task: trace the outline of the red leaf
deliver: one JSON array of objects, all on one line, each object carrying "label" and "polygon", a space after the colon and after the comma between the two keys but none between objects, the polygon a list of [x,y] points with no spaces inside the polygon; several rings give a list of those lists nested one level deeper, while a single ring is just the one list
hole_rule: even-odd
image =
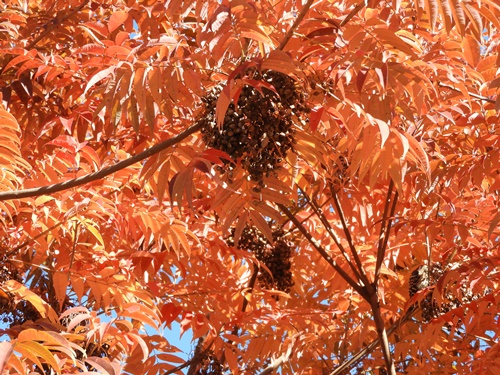
[{"label": "red leaf", "polygon": [[365,71],[360,71],[357,76],[356,81],[356,86],[359,92],[361,92],[363,86],[367,75],[367,72]]},{"label": "red leaf", "polygon": [[193,318],[193,314],[189,312],[185,312],[182,320],[180,324],[180,334],[181,338],[182,336],[191,326],[191,322]]},{"label": "red leaf", "polygon": [[80,143],[73,137],[66,135],[61,135],[56,138],[50,142],[47,143],[47,145],[52,145],[64,148],[70,151],[75,153],[79,151],[84,147],[86,146],[87,142]]},{"label": "red leaf", "polygon": [[312,109],[309,115],[309,124],[313,133],[317,128],[321,119],[322,115],[324,111],[324,107],[323,106],[319,106]]},{"label": "red leaf", "polygon": [[220,165],[224,165],[223,160],[225,160],[231,162],[232,160],[230,156],[226,153],[223,151],[213,148],[209,148],[211,149],[204,150],[201,156],[203,158],[215,164]]}]

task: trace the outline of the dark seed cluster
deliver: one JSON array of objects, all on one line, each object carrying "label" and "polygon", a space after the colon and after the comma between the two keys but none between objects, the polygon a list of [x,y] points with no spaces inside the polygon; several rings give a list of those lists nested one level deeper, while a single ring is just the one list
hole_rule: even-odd
[{"label": "dark seed cluster", "polygon": [[200,357],[200,362],[201,366],[197,372],[197,375],[222,375],[224,372],[224,366],[220,362],[216,355],[212,352],[209,352],[201,358]]},{"label": "dark seed cluster", "polygon": [[[14,298],[11,294],[0,289],[0,321],[13,325],[22,323],[33,314],[39,315],[30,303],[23,301],[16,306],[14,302]],[[22,276],[16,267],[12,265],[8,258],[4,256],[0,260],[0,285],[5,282],[11,280],[22,282]]]},{"label": "dark seed cluster", "polygon": [[[432,291],[429,291],[425,298],[420,304],[422,311],[422,318],[425,323],[447,312],[464,304],[473,301],[481,296],[473,293],[470,289],[467,277],[457,285],[447,285],[445,288],[445,294],[443,300],[440,304],[433,298]],[[423,265],[413,271],[410,277],[409,290],[410,298],[419,291],[431,286],[436,285],[445,272],[440,263],[434,263],[429,266]],[[450,292],[454,289],[460,291],[462,297],[458,298],[455,293]]]},{"label": "dark seed cluster", "polygon": [[[270,273],[263,269],[260,270],[258,278],[260,284],[263,288],[280,290],[288,293],[294,284],[291,270],[293,251],[291,244],[284,239],[284,232],[280,230],[273,232],[273,244],[272,246],[257,228],[249,226],[246,226],[241,235],[237,247],[240,249],[252,251],[258,260],[264,264],[269,269]],[[234,228],[231,235],[227,240],[229,245],[234,246]]]},{"label": "dark seed cluster", "polygon": [[[293,123],[295,118],[303,118],[308,111],[303,94],[294,80],[285,74],[270,70],[261,73],[255,70],[248,70],[245,77],[257,81],[262,81],[273,86],[276,93],[267,88],[262,88],[261,92],[253,86],[245,85],[242,89],[236,104],[232,102],[227,109],[221,129],[217,127],[216,110],[216,104],[222,88],[218,85],[202,99],[205,106],[204,115],[198,120],[202,126],[203,139],[207,146],[226,152],[234,160],[241,163],[242,167],[247,171],[251,179],[260,185],[264,185],[263,178],[268,176],[279,168],[288,151],[293,147],[294,139]],[[227,165],[226,169],[230,172],[235,165]]]}]

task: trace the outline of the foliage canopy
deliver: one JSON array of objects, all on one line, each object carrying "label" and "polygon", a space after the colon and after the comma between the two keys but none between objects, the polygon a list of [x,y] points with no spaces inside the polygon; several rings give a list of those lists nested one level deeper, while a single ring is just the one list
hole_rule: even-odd
[{"label": "foliage canopy", "polygon": [[[0,355],[0,372],[7,374],[99,372],[105,374],[209,374],[230,373],[267,374],[278,369],[282,374],[409,373],[498,373],[500,366],[499,344],[500,138],[500,6],[496,0],[342,1],[257,0],[150,0],[138,1],[112,0],[4,0],[0,6],[0,231],[1,235],[0,308],[4,324]],[[187,362],[162,332],[176,321],[196,342]]]}]

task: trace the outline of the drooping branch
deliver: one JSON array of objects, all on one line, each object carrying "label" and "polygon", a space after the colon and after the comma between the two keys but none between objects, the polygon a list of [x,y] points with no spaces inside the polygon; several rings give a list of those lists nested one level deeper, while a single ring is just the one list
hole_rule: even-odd
[{"label": "drooping branch", "polygon": [[158,153],[180,142],[190,135],[201,129],[201,124],[197,123],[175,136],[148,149],[138,154],[109,167],[105,168],[93,173],[60,183],[29,189],[14,191],[0,192],[0,201],[4,201],[12,199],[18,199],[43,195],[50,194],[76,187],[101,179],[118,171],[132,165]]},{"label": "drooping branch", "polygon": [[281,204],[277,204],[280,210],[288,217],[304,236],[308,241],[320,254],[341,277],[357,292],[364,298],[367,299],[369,298],[364,287],[358,284],[343,268],[338,265],[335,261],[326,251],[312,236],[302,224],[297,219],[285,206]]}]

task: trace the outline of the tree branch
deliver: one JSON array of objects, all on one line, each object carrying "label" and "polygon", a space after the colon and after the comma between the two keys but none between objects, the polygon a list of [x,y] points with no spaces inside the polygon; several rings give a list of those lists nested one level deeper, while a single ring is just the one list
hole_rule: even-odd
[{"label": "tree branch", "polygon": [[389,375],[396,375],[394,363],[389,345],[388,336],[387,332],[385,328],[385,324],[381,314],[379,300],[378,295],[375,288],[374,293],[371,293],[369,302],[371,306],[373,314],[373,318],[375,323],[376,328],[385,362],[387,371]]},{"label": "tree branch", "polygon": [[[257,264],[253,263],[255,268],[249,281],[247,289],[250,289],[250,291],[253,291],[259,272],[259,268]],[[243,314],[245,312],[248,305],[248,300],[244,296],[241,310]],[[238,334],[239,328],[236,324],[233,328],[232,335],[237,336]],[[224,363],[226,359],[225,356],[225,352],[222,352],[222,354],[220,360],[221,363]],[[226,342],[230,345],[234,344],[232,340],[229,340]]]},{"label": "tree branch", "polygon": [[317,241],[312,238],[312,236],[297,219],[285,206],[281,204],[277,204],[279,208],[294,224],[309,242],[320,254],[337,273],[357,292],[364,298],[368,300],[370,298],[367,294],[365,289],[361,286],[345,272],[343,268],[339,266],[331,256],[326,252],[324,248],[319,245]]},{"label": "tree branch", "polygon": [[[378,337],[369,344],[359,351],[346,362],[343,363],[339,366],[332,372],[328,375],[339,375],[346,372],[350,368],[362,359],[376,348],[380,342],[380,338]],[[411,317],[416,310],[417,309],[411,308],[405,313],[405,315],[392,324],[390,328],[387,329],[387,336],[390,337],[396,330],[399,327]]]},{"label": "tree branch", "polygon": [[[496,100],[476,94],[468,92],[468,96],[469,95],[474,98],[494,104],[496,103]],[[452,86],[447,85],[440,82],[438,82],[438,86],[441,87],[446,88],[459,93],[462,93],[462,91]]]},{"label": "tree branch", "polygon": [[291,38],[293,34],[299,25],[301,23],[307,12],[312,5],[314,1],[315,0],[308,0],[308,1],[302,9],[300,13],[291,27],[287,32],[285,36],[280,44],[277,48],[278,50],[282,50]]},{"label": "tree branch", "polygon": [[190,135],[201,129],[201,124],[197,123],[175,136],[144,151],[134,156],[119,162],[114,165],[90,174],[60,183],[34,188],[14,191],[0,192],[0,201],[38,196],[57,192],[83,185],[96,180],[101,179],[120,170],[143,160],[168,148],[180,142]]},{"label": "tree branch", "polygon": [[82,4],[75,8],[69,10],[69,12],[60,19],[54,18],[46,24],[44,25],[45,29],[42,33],[31,42],[26,48],[27,51],[35,47],[36,44],[45,37],[60,24],[76,13],[83,9],[89,2],[89,0],[84,0]]},{"label": "tree branch", "polygon": [[[360,271],[360,275],[361,279],[365,286],[369,286],[369,281],[367,277],[356,249],[346,221],[336,192],[332,184],[330,184],[330,188],[333,200],[341,222],[344,233],[350,249],[355,262]],[[366,299],[369,300],[369,298]]]},{"label": "tree branch", "polygon": [[[386,201],[382,217],[378,246],[374,280],[374,284],[376,287],[378,280],[382,264],[385,257],[386,248],[388,241],[389,233],[392,223],[392,219],[388,219],[393,217],[394,212],[397,199],[397,190],[393,198],[392,192],[394,188],[394,184],[391,178],[389,185]],[[391,214],[388,213],[391,206]]]},{"label": "tree branch", "polygon": [[323,225],[327,231],[330,236],[334,241],[337,246],[348,263],[355,275],[359,279],[361,279],[359,272],[362,272],[362,270],[358,271],[354,265],[350,260],[348,255],[345,249],[336,235],[333,231],[333,229],[319,207],[318,207],[316,203],[312,201],[310,197],[306,193],[306,192],[299,187],[299,189],[302,193],[313,210],[313,211],[320,219]]},{"label": "tree branch", "polygon": [[[201,352],[201,347],[200,342],[199,340],[196,348],[193,357],[182,364],[174,368],[163,373],[162,375],[169,375],[177,372],[180,371],[185,368],[194,364],[196,364],[199,362],[200,358],[204,358],[208,353],[210,350],[213,343],[213,341],[208,344],[206,348],[202,351]],[[201,344],[204,342],[202,340]]]},{"label": "tree branch", "polygon": [[368,1],[363,0],[344,18],[340,24],[341,27],[346,25],[362,8],[364,8],[367,2]]}]

